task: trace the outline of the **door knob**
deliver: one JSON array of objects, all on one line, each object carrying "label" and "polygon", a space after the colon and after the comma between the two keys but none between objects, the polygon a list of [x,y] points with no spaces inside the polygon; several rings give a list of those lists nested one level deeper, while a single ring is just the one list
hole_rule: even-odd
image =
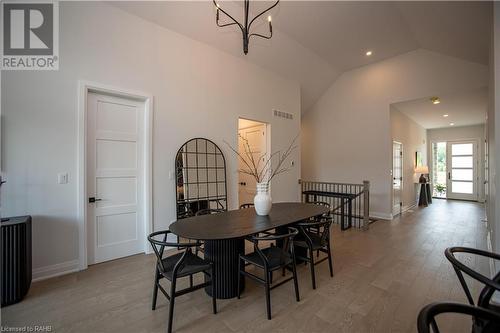
[{"label": "door knob", "polygon": [[93,203],[97,201],[102,201],[102,200],[101,198],[89,197],[89,203]]}]

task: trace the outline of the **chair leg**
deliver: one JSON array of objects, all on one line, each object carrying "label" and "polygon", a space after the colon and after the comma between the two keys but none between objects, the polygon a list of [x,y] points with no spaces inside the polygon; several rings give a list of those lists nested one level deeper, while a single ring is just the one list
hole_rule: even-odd
[{"label": "chair leg", "polygon": [[194,287],[193,286],[193,275],[191,275],[193,274],[189,275],[189,278],[190,288]]},{"label": "chair leg", "polygon": [[328,256],[329,268],[330,272],[330,276],[333,277],[333,265],[331,252],[331,248],[329,240],[328,241],[327,246]]},{"label": "chair leg", "polygon": [[298,281],[297,277],[296,264],[295,259],[292,263],[292,270],[293,274],[294,286],[296,297],[296,301],[299,302],[300,300],[299,292]]},{"label": "chair leg", "polygon": [[[238,271],[237,288],[237,298],[240,299],[240,289],[241,279],[242,271],[241,269],[243,260],[240,258],[239,257],[238,266]],[[243,270],[244,268],[244,263],[243,265]]]},{"label": "chair leg", "polygon": [[167,332],[170,333],[172,332],[173,320],[173,316],[175,299],[176,279],[177,278],[173,277],[171,282],[170,295],[169,314],[168,324],[168,328]]},{"label": "chair leg", "polygon": [[158,290],[158,285],[160,277],[159,276],[159,271],[157,267],[155,273],[155,278],[153,291],[152,306],[152,310],[155,310],[156,306]]},{"label": "chair leg", "polygon": [[309,249],[309,253],[310,263],[309,261],[310,266],[311,276],[312,281],[312,285],[313,289],[316,289],[315,272],[314,257],[314,253],[312,249]]},{"label": "chair leg", "polygon": [[216,287],[215,272],[215,268],[213,262],[211,265],[211,274],[212,292],[212,297],[213,313],[216,314],[217,314],[216,295]]},{"label": "chair leg", "polygon": [[269,279],[271,285],[273,282],[273,272],[271,272],[273,271],[269,272]]},{"label": "chair leg", "polygon": [[270,278],[270,273],[266,268],[265,271],[265,286],[266,300],[267,316],[268,320],[271,320],[271,314],[270,287],[270,283],[269,276]]}]

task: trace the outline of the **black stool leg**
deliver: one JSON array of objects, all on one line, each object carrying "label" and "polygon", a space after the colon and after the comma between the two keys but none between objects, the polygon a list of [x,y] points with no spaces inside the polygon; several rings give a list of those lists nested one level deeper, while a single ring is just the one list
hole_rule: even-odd
[{"label": "black stool leg", "polygon": [[299,302],[300,300],[299,291],[297,275],[295,259],[294,260],[292,264],[293,278],[294,282],[294,286],[296,297],[296,301]]},{"label": "black stool leg", "polygon": [[158,285],[160,277],[159,271],[157,267],[156,268],[155,273],[155,277],[153,293],[152,306],[152,310],[155,310],[156,306],[158,289]]},{"label": "black stool leg", "polygon": [[271,319],[271,314],[270,287],[270,280],[269,282],[270,273],[266,266],[265,271],[265,285],[266,301],[267,313],[267,317],[270,321]]},{"label": "black stool leg", "polygon": [[312,285],[313,289],[316,289],[315,273],[314,260],[314,252],[311,247],[309,250],[309,256],[310,260],[309,264],[310,264],[311,277],[312,281]]},{"label": "black stool leg", "polygon": [[170,295],[169,314],[168,324],[168,328],[167,332],[170,333],[172,332],[173,320],[173,316],[175,299],[176,279],[175,275],[173,278],[172,276]]},{"label": "black stool leg", "polygon": [[212,262],[211,267],[211,274],[212,292],[212,297],[213,313],[216,314],[217,314],[216,297],[216,289],[215,270],[214,265]]}]

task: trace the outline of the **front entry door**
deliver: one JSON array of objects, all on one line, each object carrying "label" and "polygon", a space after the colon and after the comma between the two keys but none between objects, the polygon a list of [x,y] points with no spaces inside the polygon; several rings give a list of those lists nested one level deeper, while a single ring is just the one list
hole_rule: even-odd
[{"label": "front entry door", "polygon": [[473,140],[466,141],[456,141],[447,143],[447,198],[452,199],[477,200],[477,142]]},{"label": "front entry door", "polygon": [[143,147],[144,113],[144,102],[94,93],[89,93],[87,103],[87,180],[88,208],[87,212],[88,220],[87,225],[88,263],[93,264],[143,252],[144,248],[144,225],[141,193],[144,180],[142,163],[144,151]]}]

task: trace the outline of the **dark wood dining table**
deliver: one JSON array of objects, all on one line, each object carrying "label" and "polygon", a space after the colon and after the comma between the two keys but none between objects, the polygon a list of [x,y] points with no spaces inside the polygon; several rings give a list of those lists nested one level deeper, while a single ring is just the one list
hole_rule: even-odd
[{"label": "dark wood dining table", "polygon": [[[173,233],[184,238],[204,241],[205,258],[214,262],[215,271],[216,297],[222,299],[237,297],[237,282],[240,277],[240,288],[244,289],[244,279],[240,276],[238,271],[239,255],[244,253],[244,237],[277,228],[282,228],[307,219],[327,213],[328,209],[321,205],[302,203],[274,203],[268,216],[260,216],[256,214],[255,209],[251,208],[229,211],[217,214],[196,216],[179,220],[171,224],[169,229]],[[205,291],[211,295],[211,287]]]}]

